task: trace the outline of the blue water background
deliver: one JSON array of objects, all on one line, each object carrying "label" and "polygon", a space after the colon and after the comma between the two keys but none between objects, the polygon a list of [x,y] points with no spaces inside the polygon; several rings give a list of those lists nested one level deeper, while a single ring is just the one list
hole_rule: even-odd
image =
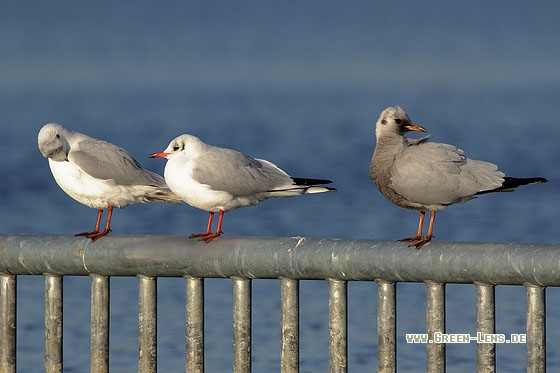
[{"label": "blue water background", "polygon": [[[164,149],[171,139],[182,133],[194,134],[211,144],[233,148],[272,161],[296,177],[331,178],[339,192],[272,201],[226,214],[223,226],[227,236],[299,236],[397,240],[416,231],[417,213],[393,206],[378,193],[367,174],[374,143],[374,124],[381,110],[390,105],[402,105],[415,122],[427,128],[437,141],[457,144],[472,158],[492,161],[510,176],[546,176],[551,183],[522,188],[514,193],[487,195],[439,213],[434,230],[438,240],[558,243],[560,105],[560,4],[554,1],[386,2],[361,1],[253,2],[7,2],[0,3],[0,125],[3,150],[0,160],[0,233],[71,234],[93,228],[96,213],[65,195],[56,185],[35,143],[40,126],[51,121],[126,148],[145,167],[162,174],[165,161],[148,159],[149,154]],[[113,235],[184,235],[204,230],[208,213],[186,206],[161,205],[133,206],[114,212]],[[137,357],[137,283],[135,278],[111,278],[111,372],[135,372]],[[184,280],[158,279],[158,367],[161,372],[184,372]],[[327,283],[318,281],[301,282],[301,372],[327,371],[328,343]],[[279,282],[265,279],[253,283],[253,368],[255,372],[279,371]],[[64,280],[64,371],[87,372],[89,361],[89,278],[68,276]],[[376,284],[349,283],[349,370],[376,370]],[[18,277],[18,372],[41,371],[43,341],[43,278]],[[231,368],[231,280],[206,280],[206,367],[209,372],[230,372]],[[398,344],[399,372],[423,371],[426,346],[405,344],[404,334],[425,331],[425,290],[422,284],[398,284]],[[474,286],[449,284],[447,292],[447,332],[475,334]],[[524,288],[497,287],[497,333],[525,333]],[[550,288],[547,293],[547,364],[552,370],[560,364],[559,292]],[[447,346],[448,372],[475,370],[475,344]],[[525,371],[525,345],[497,345],[499,371]]]}]

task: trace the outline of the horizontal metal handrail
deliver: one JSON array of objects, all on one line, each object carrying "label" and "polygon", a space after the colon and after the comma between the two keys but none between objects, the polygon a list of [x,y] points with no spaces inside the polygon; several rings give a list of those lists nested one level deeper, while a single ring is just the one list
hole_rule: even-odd
[{"label": "horizontal metal handrail", "polygon": [[[281,359],[282,371],[295,372],[299,370],[299,280],[326,280],[329,284],[329,366],[331,371],[346,371],[348,362],[347,339],[347,281],[376,281],[378,286],[378,368],[380,372],[396,372],[396,282],[424,282],[426,286],[426,331],[429,336],[445,332],[445,283],[471,283],[477,288],[477,333],[495,333],[495,285],[524,285],[526,289],[527,371],[542,371],[546,369],[546,331],[545,286],[560,286],[560,245],[513,243],[434,242],[417,251],[404,244],[387,241],[330,239],[294,237],[278,238],[219,238],[208,244],[184,237],[154,236],[110,236],[93,243],[89,239],[58,235],[10,235],[0,235],[0,363],[10,372],[16,372],[16,276],[21,275],[45,275],[45,372],[62,372],[62,276],[89,275],[91,279],[91,372],[109,372],[109,280],[111,276],[137,276],[139,283],[139,371],[150,372],[157,370],[157,306],[156,285],[157,277],[183,277],[186,282],[186,371],[204,371],[204,278],[231,278],[234,284],[233,305],[233,371],[251,372],[251,279],[279,279],[282,287],[282,338]],[[426,344],[427,371],[445,371],[445,343]],[[478,371],[495,371],[495,344],[477,345],[476,355]]]},{"label": "horizontal metal handrail", "polygon": [[551,286],[560,286],[560,244],[498,243],[453,242],[435,241],[417,251],[404,244],[389,241],[291,237],[281,238],[237,238],[221,237],[208,244],[179,236],[107,236],[94,243],[87,239],[61,235],[0,235],[0,273],[17,275],[22,274],[86,275],[95,274],[110,276],[131,276],[178,277],[189,276],[205,278],[215,277],[363,280],[370,281],[381,279],[394,282],[411,282],[472,283]]}]

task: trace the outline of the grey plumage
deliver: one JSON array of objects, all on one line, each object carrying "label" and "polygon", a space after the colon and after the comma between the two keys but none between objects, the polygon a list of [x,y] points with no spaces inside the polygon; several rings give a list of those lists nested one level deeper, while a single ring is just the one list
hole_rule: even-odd
[{"label": "grey plumage", "polygon": [[[134,158],[124,149],[105,141],[95,139],[80,133],[70,130],[59,124],[49,123],[42,127],[38,135],[38,146],[40,151],[48,160],[51,171],[58,185],[70,196],[79,202],[92,208],[98,209],[98,217],[95,229],[91,232],[79,233],[95,241],[109,232],[113,207],[123,208],[131,204],[154,202],[171,202],[178,203],[182,201],[169,189],[161,176],[142,168]],[[102,211],[108,209],[106,229],[100,233],[99,227]]]},{"label": "grey plumage", "polygon": [[[418,249],[431,239],[435,212],[453,204],[465,202],[478,195],[492,192],[511,191],[521,185],[546,182],[546,178],[508,178],[493,164],[488,162],[468,159],[461,150],[452,145],[430,142],[428,137],[420,139],[408,139],[403,136],[409,131],[426,132],[424,128],[413,123],[403,109],[397,106],[385,109],[381,114],[376,124],[376,135],[377,141],[370,167],[370,176],[378,189],[390,202],[402,207],[422,212],[417,236],[402,240],[409,241]],[[421,235],[421,225],[425,211],[431,211],[430,227],[426,238]]]},{"label": "grey plumage", "polygon": [[[96,178],[105,180],[110,179],[121,185],[140,185],[138,184],[150,185],[167,188],[163,178],[160,176],[148,170],[143,169],[137,161],[124,149],[102,140],[90,139],[85,139],[79,143],[79,149],[72,151],[69,155],[69,159],[75,162],[83,171]],[[102,154],[98,153],[102,150]]]}]

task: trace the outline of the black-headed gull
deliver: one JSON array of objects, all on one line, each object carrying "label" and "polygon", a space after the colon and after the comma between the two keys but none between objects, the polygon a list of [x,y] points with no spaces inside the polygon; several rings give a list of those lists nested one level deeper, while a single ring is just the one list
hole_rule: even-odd
[{"label": "black-headed gull", "polygon": [[[198,237],[202,240],[208,242],[222,234],[222,223],[224,213],[241,207],[252,206],[270,198],[290,197],[308,193],[318,193],[336,190],[332,188],[319,185],[331,183],[331,180],[299,178],[293,178],[271,162],[261,159],[255,159],[237,151],[208,145],[195,136],[184,134],[172,140],[164,151],[152,154],[150,158],[168,158],[164,173],[165,179],[171,190],[185,201],[189,205],[209,212],[209,218],[206,232],[201,234],[192,234],[190,238]],[[216,233],[211,232],[213,216],[215,212],[220,213]]]},{"label": "black-headed gull", "polygon": [[[512,191],[518,186],[549,181],[543,177],[523,178],[506,177],[495,164],[466,158],[462,150],[448,144],[428,142],[430,136],[419,139],[405,139],[404,134],[410,131],[426,132],[426,129],[413,123],[403,109],[397,106],[386,108],[381,114],[376,124],[376,134],[377,142],[370,165],[370,176],[378,189],[390,202],[402,207],[420,211],[418,230],[416,236],[402,239],[419,249],[433,238],[433,228],[436,212],[453,204],[465,202],[481,194],[496,192]],[[427,235],[422,237],[422,226],[426,210],[430,212],[430,221]]]},{"label": "black-headed gull", "polygon": [[[170,202],[179,203],[180,199],[169,189],[161,176],[142,168],[136,160],[124,149],[105,141],[95,139],[80,133],[68,129],[59,124],[49,123],[42,127],[38,135],[38,145],[41,152],[48,160],[51,171],[57,183],[70,197],[83,204],[99,210],[94,231],[75,234],[78,236],[86,236],[94,241],[109,233],[113,207],[123,208],[132,204],[152,202]],[[104,209],[109,210],[105,230],[100,231],[100,222]]]}]

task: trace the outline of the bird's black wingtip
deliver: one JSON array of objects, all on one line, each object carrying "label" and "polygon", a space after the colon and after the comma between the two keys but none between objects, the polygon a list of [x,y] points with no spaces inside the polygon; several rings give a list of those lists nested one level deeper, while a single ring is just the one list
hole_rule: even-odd
[{"label": "bird's black wingtip", "polygon": [[504,177],[504,182],[503,187],[509,187],[513,188],[524,185],[532,184],[545,183],[549,182],[549,180],[543,177],[518,178],[512,177]]},{"label": "bird's black wingtip", "polygon": [[550,181],[543,177],[520,178],[512,177],[504,177],[504,181],[502,186],[494,189],[483,191],[476,193],[476,195],[479,195],[496,192],[510,192],[514,191],[517,187],[526,185],[535,184],[546,183]]},{"label": "bird's black wingtip", "polygon": [[306,186],[315,186],[325,184],[331,184],[332,182],[331,180],[323,179],[302,178],[292,178],[293,181],[295,185]]}]

